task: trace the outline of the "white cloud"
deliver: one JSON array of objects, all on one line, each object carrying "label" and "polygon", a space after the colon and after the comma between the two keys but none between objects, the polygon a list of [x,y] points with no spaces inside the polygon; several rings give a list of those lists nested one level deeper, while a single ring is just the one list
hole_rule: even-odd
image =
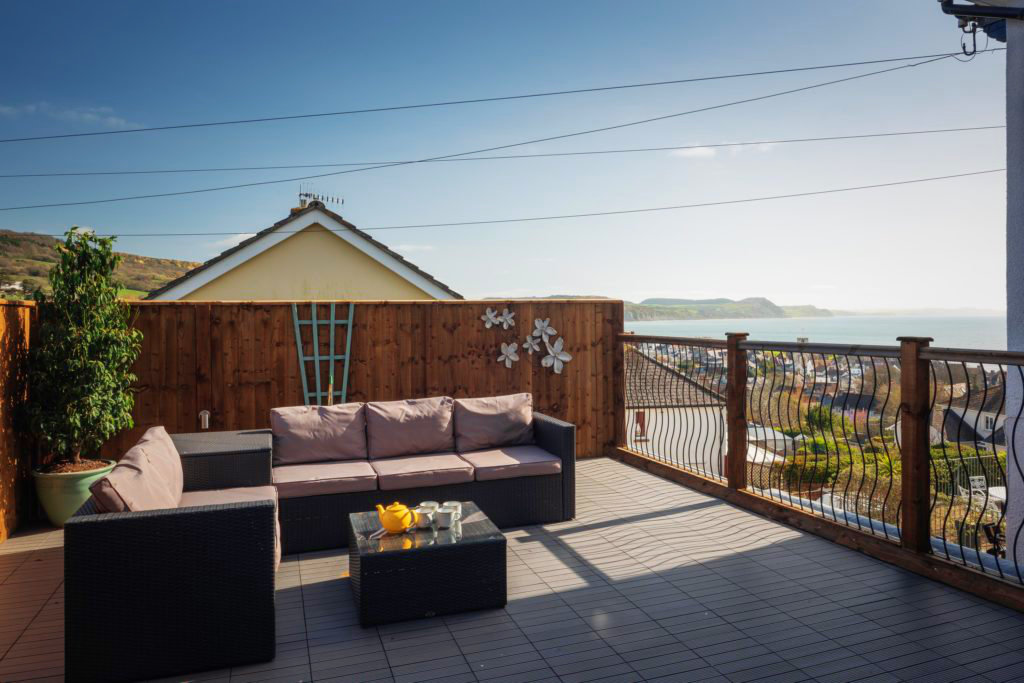
[{"label": "white cloud", "polygon": [[[720,149],[727,151],[729,155],[734,156],[752,151],[761,153],[765,153],[770,151],[776,146],[771,143],[763,143],[754,145],[741,145],[725,147],[697,146],[673,150],[670,155],[677,157],[692,159],[708,159],[716,157]],[[729,142],[723,143],[724,145],[732,144]]]},{"label": "white cloud", "polygon": [[245,240],[255,236],[256,233],[239,233],[241,234],[232,235],[220,240],[215,241],[208,244],[210,248],[222,250],[228,249],[235,246]]},{"label": "white cloud", "polygon": [[717,150],[711,147],[691,147],[691,148],[675,150],[670,153],[674,156],[685,158],[711,158],[716,156]]},{"label": "white cloud", "polygon": [[411,253],[435,251],[434,245],[420,244],[399,244],[394,247],[394,250],[404,253]]},{"label": "white cloud", "polygon": [[94,107],[82,106],[66,108],[56,107],[47,102],[37,102],[20,105],[8,105],[0,104],[0,116],[7,118],[18,118],[24,116],[41,116],[58,121],[117,129],[137,127],[141,125],[116,115],[111,107]]}]

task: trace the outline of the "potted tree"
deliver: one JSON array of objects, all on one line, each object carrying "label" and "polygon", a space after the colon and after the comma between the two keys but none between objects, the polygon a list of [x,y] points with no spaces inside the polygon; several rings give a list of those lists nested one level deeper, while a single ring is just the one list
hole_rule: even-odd
[{"label": "potted tree", "polygon": [[60,527],[89,498],[89,485],[106,475],[114,466],[114,461],[95,459],[101,445],[118,431],[132,427],[133,385],[137,377],[130,370],[140,351],[142,334],[130,326],[128,305],[118,299],[119,289],[113,274],[121,258],[113,250],[113,238],[102,238],[73,226],[66,234],[64,243],[57,245],[59,260],[49,272],[50,293],[35,292],[39,319],[30,344],[28,417],[30,426],[47,461],[33,470],[37,494],[50,521]]}]

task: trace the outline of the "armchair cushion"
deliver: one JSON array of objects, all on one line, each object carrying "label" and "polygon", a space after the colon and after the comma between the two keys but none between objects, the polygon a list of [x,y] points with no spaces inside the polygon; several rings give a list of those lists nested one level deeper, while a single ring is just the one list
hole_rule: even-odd
[{"label": "armchair cushion", "polygon": [[460,453],[460,457],[474,466],[476,480],[480,481],[553,474],[559,474],[562,470],[562,462],[560,458],[534,445],[509,446],[466,453]]},{"label": "armchair cushion", "polygon": [[273,479],[280,498],[288,498],[340,493],[347,493],[377,490],[377,474],[367,461],[356,461],[313,463],[274,467],[273,472]]},{"label": "armchair cushion", "polygon": [[533,443],[533,407],[532,394],[528,393],[516,394],[486,398],[458,399],[454,400],[454,413],[456,450],[461,453],[502,446],[514,446]]},{"label": "armchair cushion", "polygon": [[392,490],[463,483],[473,481],[473,466],[454,453],[436,454],[398,457],[374,460],[370,463],[378,476],[378,482],[380,490]]},{"label": "armchair cushion", "polygon": [[370,459],[383,458],[454,451],[453,399],[449,397],[434,397],[367,404],[366,411],[368,450]]},{"label": "armchair cushion", "polygon": [[182,460],[170,436],[163,426],[156,426],[147,430],[136,445],[142,447],[154,468],[158,471],[168,485],[172,496],[178,501],[182,496],[184,482]]},{"label": "armchair cushion", "polygon": [[367,455],[365,406],[361,403],[349,403],[329,406],[300,406],[271,409],[271,426],[274,438],[273,453],[273,465],[287,465],[314,462],[365,459]]},{"label": "armchair cushion", "polygon": [[[98,509],[103,512],[135,512],[177,508],[182,495],[181,490],[165,479],[163,472],[172,468],[162,459],[168,457],[157,438],[147,441],[146,436],[150,435],[151,428],[142,439],[125,454],[111,472],[90,486],[90,491]],[[157,455],[150,457],[149,451],[153,451]]]}]

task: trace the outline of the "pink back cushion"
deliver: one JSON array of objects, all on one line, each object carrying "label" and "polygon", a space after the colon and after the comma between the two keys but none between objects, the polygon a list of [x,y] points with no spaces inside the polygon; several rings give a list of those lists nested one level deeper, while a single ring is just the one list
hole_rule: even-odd
[{"label": "pink back cushion", "polygon": [[170,485],[147,454],[145,445],[140,442],[126,453],[111,472],[107,476],[91,485],[90,490],[97,506],[104,512],[112,512],[141,511],[177,508],[180,496],[174,496]]},{"label": "pink back cushion", "polygon": [[468,399],[456,399],[455,404],[455,430],[456,450],[461,453],[489,448],[529,444],[533,443],[533,409],[532,396],[529,392],[495,397]]},{"label": "pink back cushion", "polygon": [[386,402],[368,403],[366,409],[368,451],[370,459],[454,451],[453,400],[449,396]]},{"label": "pink back cushion", "polygon": [[167,484],[176,504],[180,502],[183,492],[183,470],[180,456],[169,435],[163,426],[155,426],[146,431],[135,447],[142,447],[152,466],[156,469]]},{"label": "pink back cushion", "polygon": [[366,423],[364,403],[348,403],[329,406],[303,406],[276,408],[271,411],[271,426],[274,438],[273,457],[275,466],[315,462],[366,459]]}]

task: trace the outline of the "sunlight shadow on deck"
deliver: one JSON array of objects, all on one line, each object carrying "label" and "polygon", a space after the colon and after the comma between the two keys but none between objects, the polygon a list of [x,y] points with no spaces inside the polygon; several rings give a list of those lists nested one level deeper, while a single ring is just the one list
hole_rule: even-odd
[{"label": "sunlight shadow on deck", "polygon": [[[577,520],[508,531],[508,604],[505,608],[418,620],[365,629],[359,625],[347,578],[347,550],[335,550],[285,557],[277,577],[277,656],[274,661],[169,680],[486,681],[745,681],[766,679],[783,681],[1016,680],[1024,664],[1024,616],[611,460],[599,459],[579,462]],[[52,650],[63,604],[51,601],[13,642],[25,655],[0,657],[0,681],[59,679],[60,653]],[[14,573],[5,568],[39,557],[38,585],[60,578],[60,531],[38,535],[31,547],[20,537],[0,547],[0,592]],[[0,597],[0,614],[12,605]]]}]

